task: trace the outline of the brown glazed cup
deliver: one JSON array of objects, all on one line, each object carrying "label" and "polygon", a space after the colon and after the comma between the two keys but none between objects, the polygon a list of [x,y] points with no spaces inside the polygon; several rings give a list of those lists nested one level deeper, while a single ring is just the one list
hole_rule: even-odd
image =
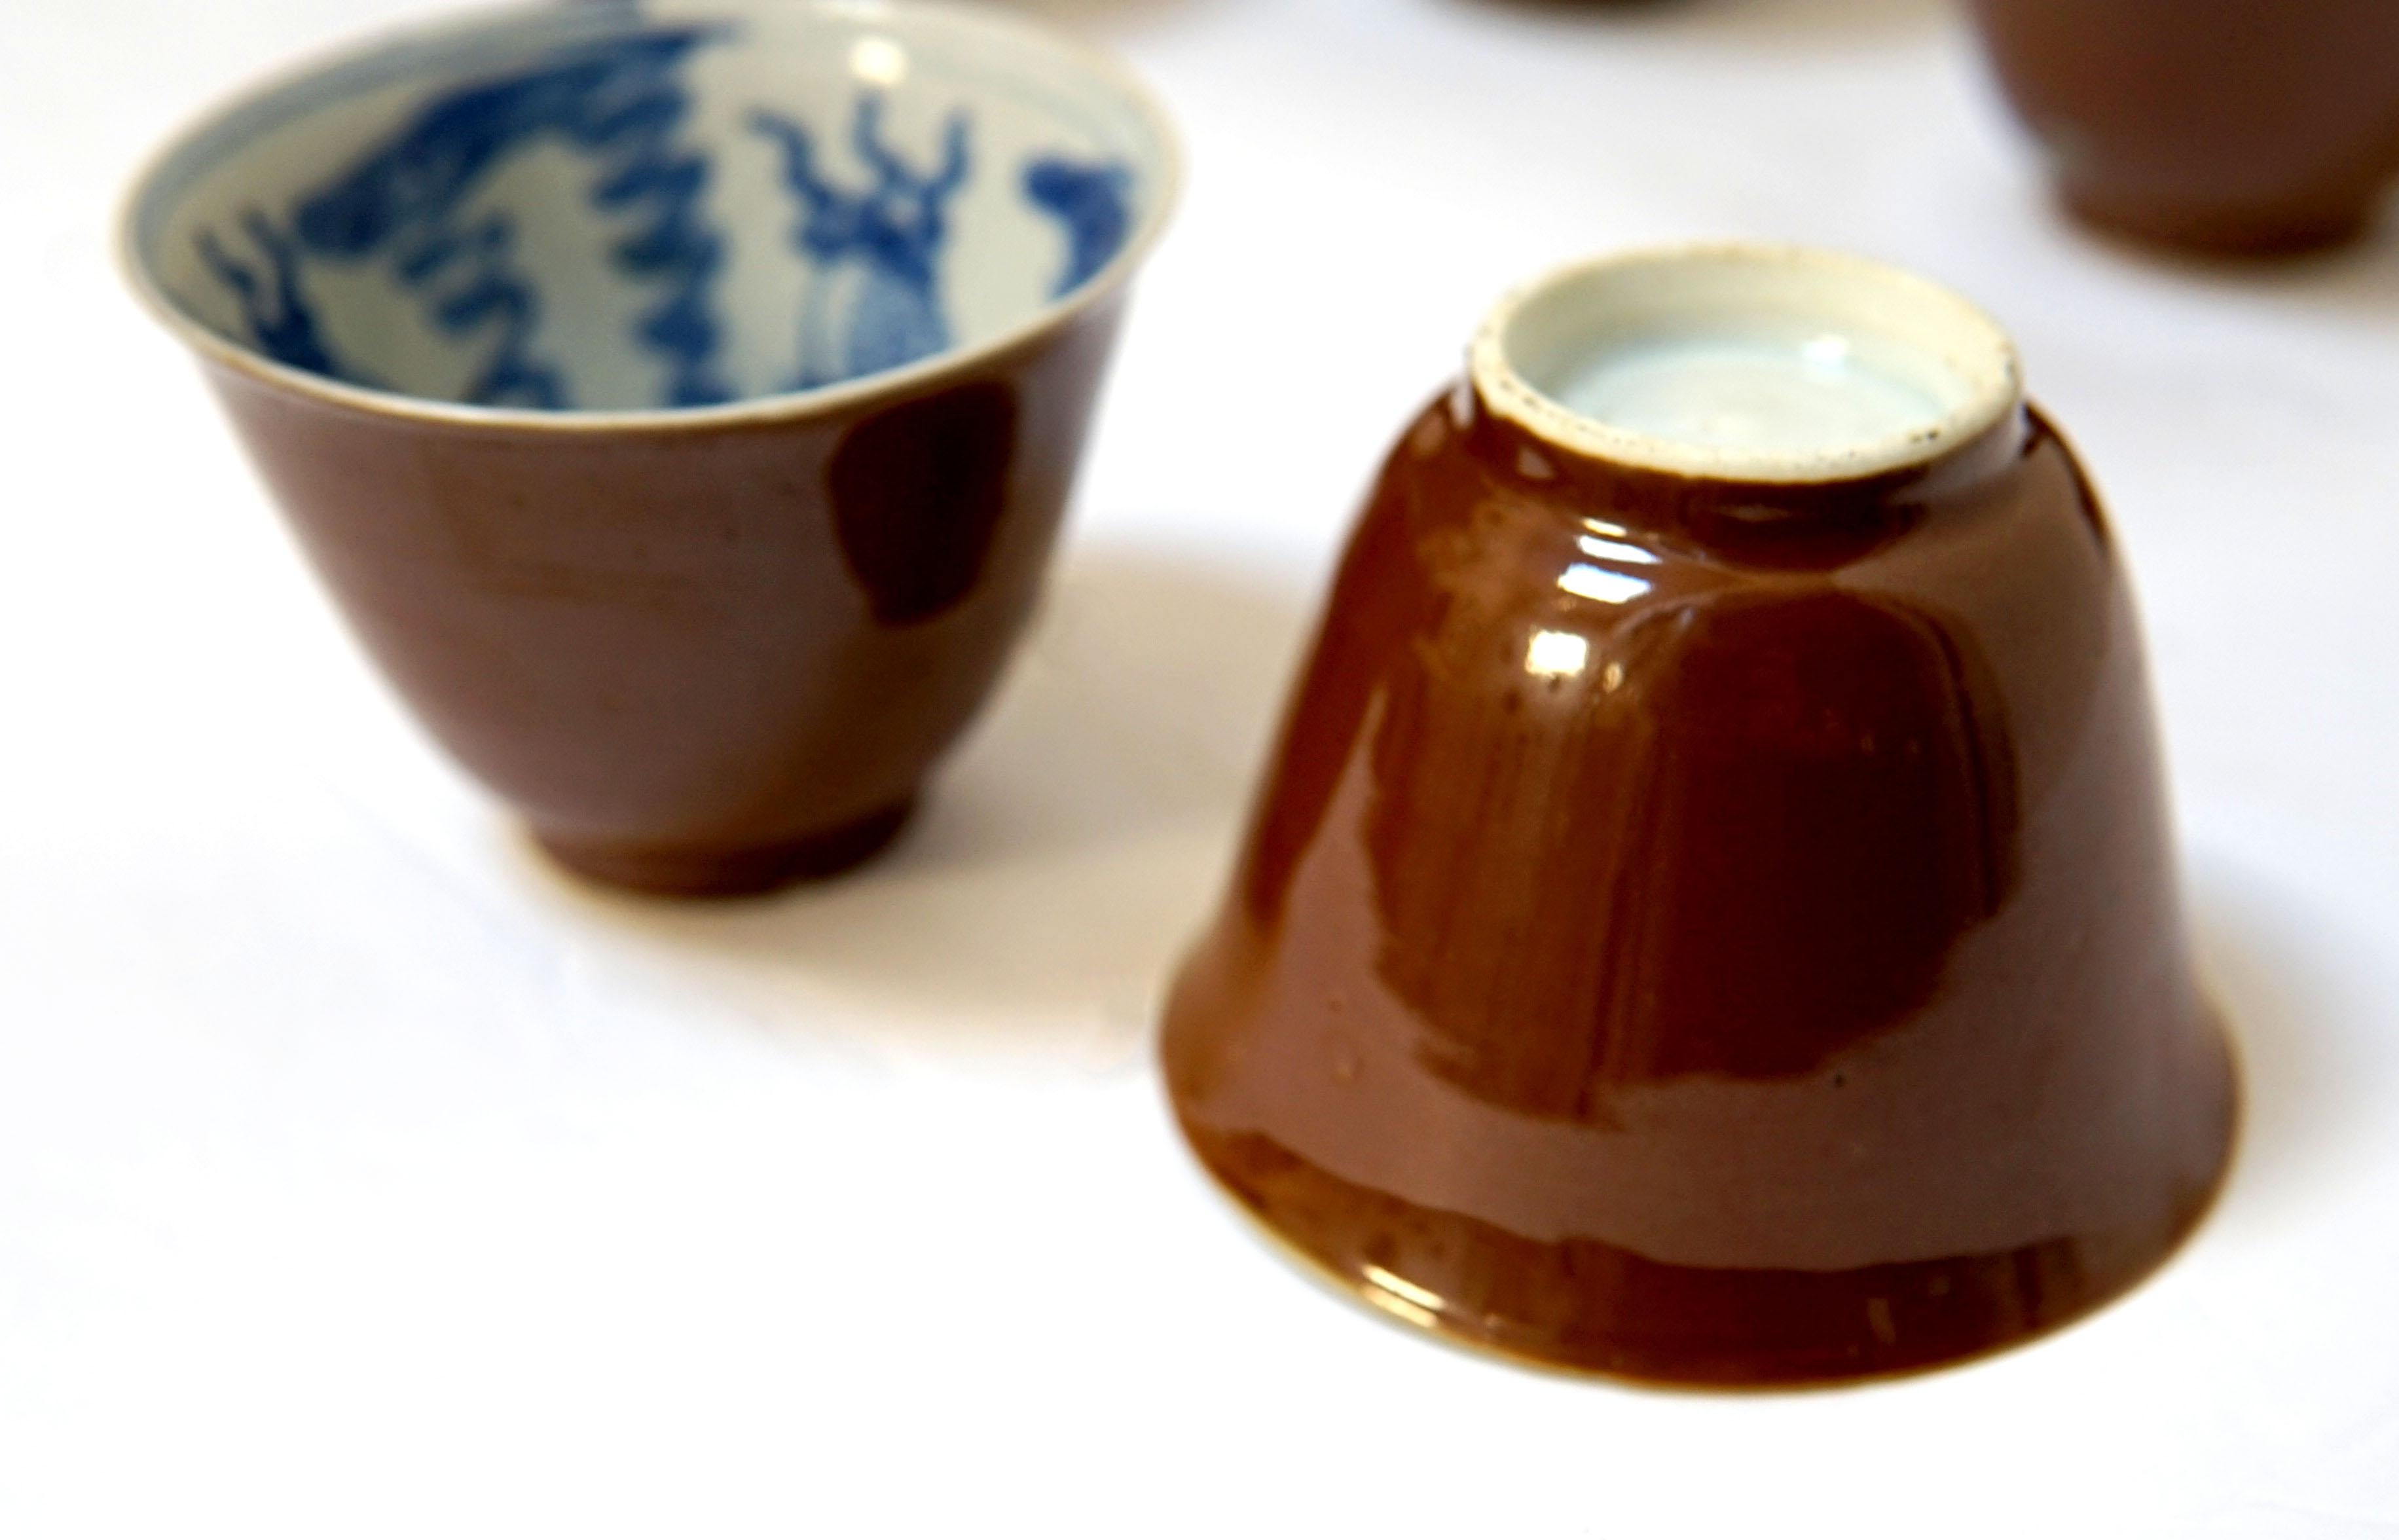
[{"label": "brown glazed cup", "polygon": [[1132,276],[1166,221],[1178,178],[1171,130],[1147,93],[1110,61],[997,10],[754,0],[655,0],[497,10],[390,38],[275,82],[202,122],[165,153],[133,194],[123,241],[134,285],[195,351],[271,491],[357,633],[435,737],[522,815],[561,861],[604,883],[672,893],[753,891],[863,859],[897,831],[932,767],[983,703],[1035,603]]},{"label": "brown glazed cup", "polygon": [[2315,250],[2349,240],[2367,227],[2399,167],[2399,7],[2389,0],[1972,0],[1972,8],[2003,88],[2043,144],[2065,204],[2093,224],[2151,243],[2232,255]]},{"label": "brown glazed cup", "polygon": [[1821,252],[1725,246],[1638,254],[1564,269],[1501,304],[1474,344],[1469,380],[1437,397],[1402,434],[1359,520],[1267,772],[1227,901],[1172,990],[1161,1048],[1173,1109],[1207,1170],[1296,1252],[1382,1309],[1450,1337],[1549,1365],[1690,1385],[1791,1385],[1917,1370],[2012,1344],[2094,1310],[2154,1269],[2202,1215],[2225,1166],[2235,1113],[2229,1051],[2196,984],[2179,899],[2138,627],[2118,550],[2084,473],[2053,426],[2024,402],[2008,338],[1965,302],[1913,276]]}]

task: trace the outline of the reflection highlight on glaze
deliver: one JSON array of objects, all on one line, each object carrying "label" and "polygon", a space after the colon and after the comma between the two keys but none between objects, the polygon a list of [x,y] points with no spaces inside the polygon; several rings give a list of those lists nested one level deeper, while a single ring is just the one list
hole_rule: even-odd
[{"label": "reflection highlight on glaze", "polygon": [[909,62],[907,53],[901,45],[889,37],[874,35],[861,38],[852,46],[848,59],[849,73],[861,82],[875,87],[889,88],[899,86],[907,76]]},{"label": "reflection highlight on glaze", "polygon": [[1570,677],[1580,673],[1588,662],[1589,643],[1585,638],[1570,633],[1544,629],[1535,632],[1528,645],[1525,665],[1527,672],[1543,677]]},{"label": "reflection highlight on glaze", "polygon": [[1585,554],[1603,561],[1613,561],[1644,565],[1657,565],[1658,558],[1647,550],[1621,541],[1587,534],[1579,539],[1578,546]]},{"label": "reflection highlight on glaze", "polygon": [[1651,586],[1647,579],[1611,571],[1585,563],[1577,563],[1566,568],[1558,580],[1558,587],[1564,591],[1599,602],[1617,604],[1628,602],[1647,593]]},{"label": "reflection highlight on glaze", "polygon": [[1378,1265],[1368,1263],[1361,1271],[1368,1284],[1399,1300],[1414,1305],[1429,1315],[1436,1316],[1445,1308],[1446,1303],[1439,1293],[1410,1281]]}]

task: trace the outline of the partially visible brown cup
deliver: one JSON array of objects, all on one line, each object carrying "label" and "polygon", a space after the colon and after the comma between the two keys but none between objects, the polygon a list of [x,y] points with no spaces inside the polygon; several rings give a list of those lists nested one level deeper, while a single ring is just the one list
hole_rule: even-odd
[{"label": "partially visible brown cup", "polygon": [[1368,1302],[1425,1328],[1542,1363],[1681,1385],[1791,1385],[1918,1370],[2014,1343],[2091,1312],[2151,1271],[2200,1219],[2225,1167],[2235,1111],[2230,1054],[2198,987],[2184,925],[2138,627],[2116,543],[2066,440],[2022,399],[2012,344],[1980,311],[1918,277],[1825,253],[1731,246],[1645,253],[1567,268],[1501,304],[1475,343],[1468,381],[1438,396],[1403,433],[1358,523],[1267,775],[1229,893],[1171,993],[1161,1047],[1173,1110],[1205,1167],[1277,1236]]},{"label": "partially visible brown cup", "polygon": [[1972,0],[1999,80],[2042,144],[2065,205],[2090,223],[2148,242],[2208,252],[2258,255],[2310,250],[2350,241],[2369,225],[2399,168],[2399,7],[2385,0]]},{"label": "partially visible brown cup", "polygon": [[933,765],[983,703],[1035,603],[1131,279],[1168,217],[1178,174],[1171,129],[1145,89],[1112,61],[999,11],[797,0],[673,0],[645,7],[536,5],[436,23],[277,80],[195,127],[141,181],[125,221],[124,251],[137,288],[197,354],[244,441],[350,624],[436,738],[521,813],[558,858],[602,882],[671,893],[753,891],[863,859],[897,831]]}]

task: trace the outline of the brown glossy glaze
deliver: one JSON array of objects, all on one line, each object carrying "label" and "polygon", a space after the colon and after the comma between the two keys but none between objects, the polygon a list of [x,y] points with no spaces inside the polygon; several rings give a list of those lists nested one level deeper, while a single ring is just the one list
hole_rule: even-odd
[{"label": "brown glossy glaze", "polygon": [[983,702],[1029,614],[1056,534],[1120,305],[1114,295],[955,378],[906,385],[826,409],[806,399],[731,423],[529,428],[350,405],[273,376],[211,361],[209,372],[251,452],[352,627],[439,741],[522,815],[559,858],[603,882],[668,892],[752,891],[862,860],[896,833],[928,771]]},{"label": "brown glossy glaze", "polygon": [[[2234,1111],[2230,1064],[2187,954],[2137,625],[2107,524],[2069,451],[2045,421],[2024,411],[1928,466],[1837,485],[1744,485],[1601,464],[1542,443],[1462,386],[1419,416],[1389,460],[1346,556],[1223,910],[1172,992],[1162,1047],[1174,1109],[1207,1168],[1275,1232],[1378,1305],[1465,1340],[1552,1364],[1684,1385],[1785,1385],[1905,1371],[1989,1350],[2072,1319],[2122,1291],[2160,1262],[2204,1210],[2224,1164]],[[1617,603],[1560,588],[1577,563],[1618,574]]]},{"label": "brown glossy glaze", "polygon": [[2350,239],[2366,226],[2399,165],[2399,7],[2387,0],[1973,0],[1996,69],[2014,103],[2046,146],[2065,201],[2092,223],[2146,240],[2206,250],[2266,252],[2311,249]]}]

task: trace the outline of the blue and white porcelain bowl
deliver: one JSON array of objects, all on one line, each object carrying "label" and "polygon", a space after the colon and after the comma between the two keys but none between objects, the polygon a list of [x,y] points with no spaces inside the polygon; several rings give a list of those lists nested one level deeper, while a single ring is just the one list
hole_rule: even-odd
[{"label": "blue and white porcelain bowl", "polygon": [[1110,60],[1000,10],[846,0],[576,0],[451,21],[386,40],[264,88],[170,146],[134,193],[123,237],[135,285],[189,344],[321,575],[361,638],[436,738],[523,815],[547,849],[600,880],[673,893],[755,889],[863,858],[900,828],[931,769],[986,697],[1038,595],[1133,270],[1157,238],[1176,192],[1172,132],[1145,92]]},{"label": "blue and white porcelain bowl", "polygon": [[404,34],[279,80],[214,117],[168,150],[137,189],[125,236],[136,282],[197,345],[349,388],[496,411],[616,412],[703,409],[831,387],[1008,344],[1121,281],[1159,233],[1178,182],[1172,131],[1146,91],[1108,58],[991,11],[908,4],[588,0],[483,14]]}]

